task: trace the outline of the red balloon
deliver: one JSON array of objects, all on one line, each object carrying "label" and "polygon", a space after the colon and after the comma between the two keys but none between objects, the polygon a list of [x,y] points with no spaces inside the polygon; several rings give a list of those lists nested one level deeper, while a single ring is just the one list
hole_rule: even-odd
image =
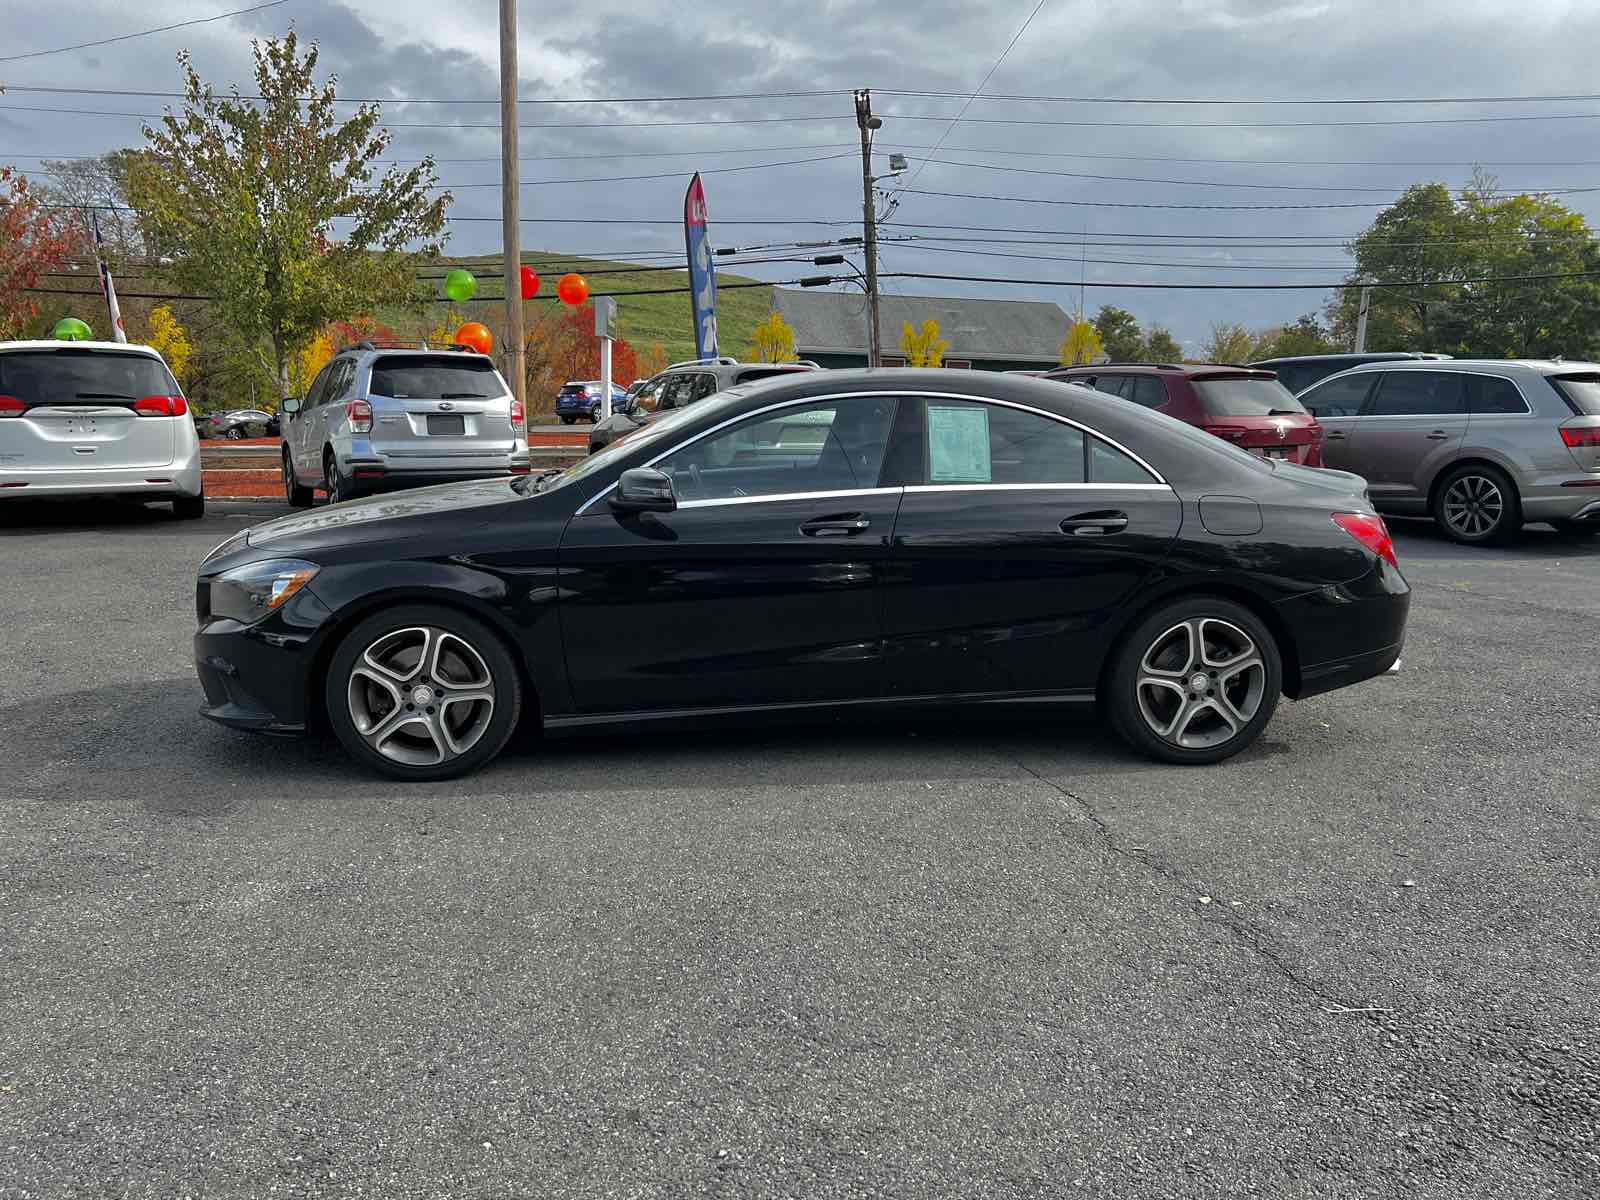
[{"label": "red balloon", "polygon": [[455,343],[469,348],[486,355],[491,353],[493,341],[490,330],[482,323],[468,322],[461,325],[455,333]]},{"label": "red balloon", "polygon": [[540,284],[539,275],[531,268],[525,265],[520,268],[520,285],[521,295],[524,300],[532,299],[537,294]]},{"label": "red balloon", "polygon": [[582,305],[588,297],[589,285],[583,277],[576,273],[568,273],[561,278],[557,286],[557,294],[561,301],[573,307]]}]

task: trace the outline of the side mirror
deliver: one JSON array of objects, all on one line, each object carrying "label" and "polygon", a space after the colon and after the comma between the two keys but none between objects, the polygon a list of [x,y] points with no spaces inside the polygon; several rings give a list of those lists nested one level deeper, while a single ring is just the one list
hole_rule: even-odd
[{"label": "side mirror", "polygon": [[302,403],[301,399],[297,397],[290,397],[280,400],[280,414],[292,416],[300,411]]},{"label": "side mirror", "polygon": [[669,512],[678,508],[671,478],[661,471],[650,468],[633,468],[623,472],[609,502],[613,510],[620,513]]}]

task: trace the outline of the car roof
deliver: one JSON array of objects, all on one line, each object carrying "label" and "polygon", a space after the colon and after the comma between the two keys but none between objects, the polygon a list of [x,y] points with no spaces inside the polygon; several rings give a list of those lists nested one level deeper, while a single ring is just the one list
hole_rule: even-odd
[{"label": "car roof", "polygon": [[1089,374],[1108,371],[1133,374],[1153,374],[1186,378],[1193,378],[1199,375],[1211,376],[1233,374],[1248,376],[1257,374],[1270,373],[1270,368],[1237,364],[1197,363],[1174,364],[1166,363],[1125,363],[1109,362],[1102,364],[1079,365],[1058,367],[1046,373],[1045,378],[1058,378],[1066,372]]},{"label": "car roof", "polygon": [[1364,365],[1369,362],[1386,361],[1421,360],[1433,361],[1451,359],[1450,355],[1431,352],[1391,351],[1387,352],[1332,352],[1324,354],[1274,357],[1258,361],[1253,365],[1270,366],[1276,364],[1289,364],[1352,361],[1352,365]]},{"label": "car roof", "polygon": [[151,347],[141,344],[100,341],[66,341],[55,339],[41,340],[0,341],[0,353],[17,351],[94,350],[118,352],[133,352],[160,358],[160,353]]},{"label": "car roof", "polygon": [[1581,360],[1519,359],[1448,359],[1436,360],[1408,359],[1361,363],[1339,373],[1343,375],[1391,370],[1417,370],[1481,372],[1489,370],[1519,369],[1541,374],[1555,374],[1568,371],[1585,372],[1600,371],[1600,364]]}]

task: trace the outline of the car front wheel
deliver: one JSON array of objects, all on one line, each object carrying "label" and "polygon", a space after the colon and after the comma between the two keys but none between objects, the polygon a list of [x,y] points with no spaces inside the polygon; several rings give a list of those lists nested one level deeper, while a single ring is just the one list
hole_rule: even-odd
[{"label": "car front wheel", "polygon": [[1182,764],[1211,764],[1232,756],[1252,743],[1273,715],[1282,684],[1282,657],[1272,634],[1258,618],[1238,604],[1216,597],[1186,597],[1163,606],[1140,622],[1121,643],[1107,673],[1101,699],[1114,727],[1134,747],[1152,757]]},{"label": "car front wheel", "polygon": [[1522,521],[1519,497],[1513,482],[1502,472],[1492,466],[1469,464],[1450,471],[1440,483],[1434,498],[1433,516],[1449,537],[1462,544],[1481,545],[1506,542],[1520,529]]},{"label": "car front wheel", "polygon": [[352,628],[334,653],[325,683],[326,712],[337,737],[353,758],[393,778],[420,782],[466,775],[494,757],[507,742],[518,720],[522,690],[515,662],[502,641],[484,624],[456,610],[428,605],[406,605],[373,615]]},{"label": "car front wheel", "polygon": [[282,474],[287,503],[293,508],[307,508],[312,505],[314,498],[314,489],[298,484],[292,465],[291,456],[286,448],[282,457]]}]

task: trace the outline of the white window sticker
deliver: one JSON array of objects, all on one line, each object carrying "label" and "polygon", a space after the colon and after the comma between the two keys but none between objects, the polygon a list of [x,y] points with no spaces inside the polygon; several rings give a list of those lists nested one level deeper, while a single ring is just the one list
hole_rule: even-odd
[{"label": "white window sticker", "polygon": [[944,407],[929,405],[927,411],[930,483],[985,483],[992,482],[988,410],[979,406]]}]

